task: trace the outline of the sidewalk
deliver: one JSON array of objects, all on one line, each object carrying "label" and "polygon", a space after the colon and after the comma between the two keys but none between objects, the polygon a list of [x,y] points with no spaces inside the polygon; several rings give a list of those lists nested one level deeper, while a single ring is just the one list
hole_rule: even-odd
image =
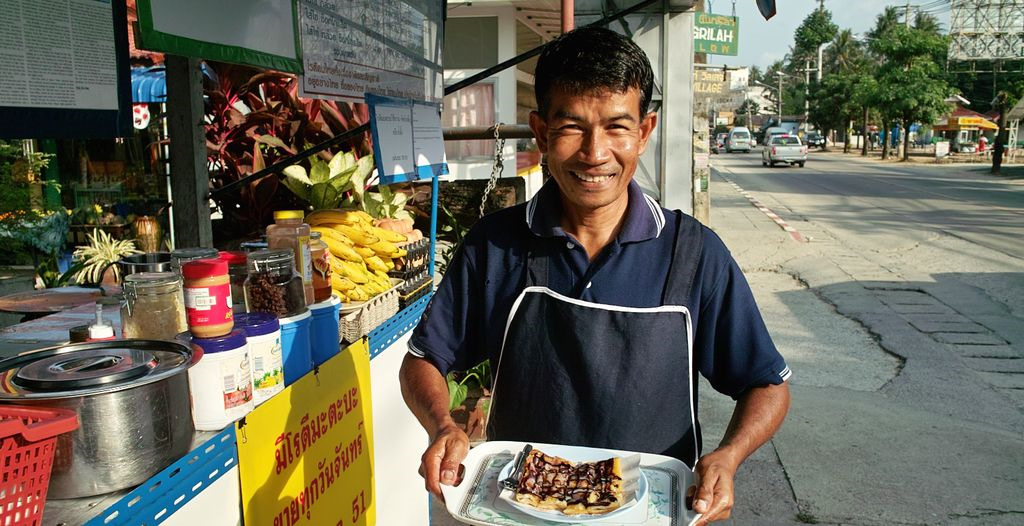
[{"label": "sidewalk", "polygon": [[[736,482],[736,507],[730,524],[743,525],[810,523],[829,524],[1021,524],[1024,520],[1024,418],[981,370],[991,366],[970,367],[985,352],[1019,359],[1022,324],[987,298],[953,280],[908,283],[908,277],[880,264],[819,226],[791,220],[813,242],[797,243],[713,172],[711,226],[722,236],[747,276],[777,346],[793,368],[791,412],[779,433],[742,467]],[[1000,344],[979,346],[964,342],[940,342],[930,324],[971,323],[983,317],[986,326],[999,329],[984,336],[1006,340]],[[706,449],[716,444],[731,410],[731,401],[704,390],[700,399]]]}]

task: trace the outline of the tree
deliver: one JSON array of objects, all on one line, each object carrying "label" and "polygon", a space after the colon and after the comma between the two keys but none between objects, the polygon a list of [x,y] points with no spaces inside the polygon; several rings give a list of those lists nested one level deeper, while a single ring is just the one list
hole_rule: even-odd
[{"label": "tree", "polygon": [[942,71],[933,58],[937,49],[946,49],[948,42],[946,37],[912,28],[897,26],[885,33],[883,37],[871,43],[876,54],[887,59],[878,69],[876,75],[878,82],[875,99],[879,110],[885,118],[887,127],[890,119],[899,121],[903,129],[903,161],[909,158],[909,126],[915,122],[931,123],[948,108],[945,100],[953,91],[941,75]]},{"label": "tree", "polygon": [[832,21],[831,12],[824,9],[817,9],[808,15],[797,29],[794,36],[795,48],[793,54],[801,60],[816,55],[818,46],[831,41],[836,35],[838,28]]},{"label": "tree", "polygon": [[941,34],[943,29],[941,24],[936,16],[926,12],[919,11],[916,16],[913,25],[914,29],[928,33]]},{"label": "tree", "polygon": [[846,71],[856,68],[864,61],[864,50],[862,44],[857,40],[852,31],[848,29],[844,29],[837,34],[828,47],[825,52],[825,63],[828,64],[828,69],[830,73]]},{"label": "tree", "polygon": [[862,103],[862,92],[866,90],[871,80],[871,76],[858,71],[851,70],[840,72],[823,77],[822,81],[817,85],[812,93],[810,108],[810,118],[812,123],[827,134],[832,130],[843,130],[844,142],[844,152],[850,152],[850,128],[864,107]]},{"label": "tree", "polygon": [[869,31],[868,36],[872,39],[881,39],[894,28],[902,26],[900,19],[899,9],[894,6],[887,6],[881,14],[877,15],[875,25],[873,29]]},{"label": "tree", "polygon": [[758,66],[755,65],[750,67],[749,72],[749,83],[753,84],[757,82],[763,82],[763,74],[761,70]]}]

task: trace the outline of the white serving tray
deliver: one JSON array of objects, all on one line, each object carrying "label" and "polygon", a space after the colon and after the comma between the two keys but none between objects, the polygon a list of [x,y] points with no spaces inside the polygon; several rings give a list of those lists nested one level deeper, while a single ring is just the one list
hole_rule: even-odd
[{"label": "white serving tray", "polygon": [[[471,450],[463,462],[465,470],[460,486],[441,486],[448,512],[458,521],[476,526],[511,526],[528,525],[565,526],[565,522],[543,521],[525,514],[499,497],[498,473],[524,446],[526,442],[495,441],[482,443]],[[645,500],[624,513],[608,518],[593,517],[576,523],[590,525],[608,525],[691,526],[700,516],[685,507],[684,498],[687,487],[692,484],[693,474],[680,460],[660,455],[641,453],[640,468],[646,477],[649,488]],[[565,451],[567,447],[548,444],[531,443],[535,449],[542,451],[553,448]],[[604,450],[620,456],[632,455],[636,452]]]}]

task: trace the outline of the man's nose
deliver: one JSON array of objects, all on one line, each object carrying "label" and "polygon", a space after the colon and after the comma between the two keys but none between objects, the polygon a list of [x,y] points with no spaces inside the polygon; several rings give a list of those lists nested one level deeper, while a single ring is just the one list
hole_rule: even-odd
[{"label": "man's nose", "polygon": [[607,161],[612,157],[611,148],[611,139],[608,134],[601,130],[594,130],[586,133],[583,140],[580,150],[580,160],[588,164],[594,165],[603,163]]}]

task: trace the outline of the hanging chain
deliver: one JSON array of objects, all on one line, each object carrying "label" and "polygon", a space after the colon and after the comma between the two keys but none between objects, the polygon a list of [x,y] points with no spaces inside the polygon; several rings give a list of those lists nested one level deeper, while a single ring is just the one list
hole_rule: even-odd
[{"label": "hanging chain", "polygon": [[488,197],[495,187],[497,178],[500,177],[503,170],[503,151],[506,140],[500,136],[500,127],[504,123],[497,123],[494,127],[494,136],[495,142],[494,157],[494,161],[490,178],[484,190],[479,210],[479,217],[483,217],[485,213],[485,209]]}]

